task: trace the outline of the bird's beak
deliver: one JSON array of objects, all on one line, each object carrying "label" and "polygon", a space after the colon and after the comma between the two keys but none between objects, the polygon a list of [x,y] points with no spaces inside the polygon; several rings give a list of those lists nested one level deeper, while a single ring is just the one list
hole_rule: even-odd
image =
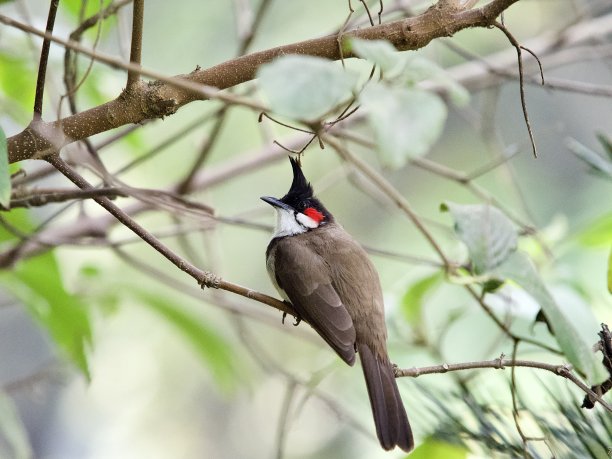
[{"label": "bird's beak", "polygon": [[259,198],[261,199],[272,206],[276,208],[280,208],[291,211],[295,211],[292,207],[278,199],[273,197],[266,196]]}]

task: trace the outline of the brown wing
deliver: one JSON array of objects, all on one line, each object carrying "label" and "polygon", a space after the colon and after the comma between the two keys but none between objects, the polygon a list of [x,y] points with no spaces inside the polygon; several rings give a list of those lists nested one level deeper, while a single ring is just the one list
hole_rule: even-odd
[{"label": "brown wing", "polygon": [[353,365],[355,361],[355,342],[356,334],[351,317],[332,284],[330,269],[323,259],[301,242],[300,238],[296,236],[291,238],[281,239],[276,243],[273,251],[270,255],[274,257],[276,283],[284,292],[295,308],[297,313],[314,328],[317,332],[337,353],[348,364]]}]

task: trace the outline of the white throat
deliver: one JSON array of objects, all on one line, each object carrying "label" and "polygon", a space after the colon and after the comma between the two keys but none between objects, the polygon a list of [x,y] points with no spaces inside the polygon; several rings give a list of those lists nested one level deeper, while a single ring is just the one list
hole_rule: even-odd
[{"label": "white throat", "polygon": [[320,225],[316,221],[304,214],[281,208],[275,208],[277,215],[276,227],[273,238],[296,235],[303,233],[311,229],[318,227]]}]

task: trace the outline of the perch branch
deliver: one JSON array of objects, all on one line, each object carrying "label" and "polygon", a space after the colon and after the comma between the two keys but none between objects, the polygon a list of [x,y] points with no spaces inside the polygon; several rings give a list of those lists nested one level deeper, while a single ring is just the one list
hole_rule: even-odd
[{"label": "perch branch", "polygon": [[[224,280],[210,272],[201,270],[190,263],[175,253],[118,207],[108,198],[101,196],[93,196],[94,200],[133,232],[181,270],[197,281],[200,286],[225,290],[257,301],[273,307],[283,312],[294,315],[293,310],[286,303],[264,294]],[[78,187],[84,190],[92,190],[93,188],[85,179],[78,174],[64,161],[57,155],[51,155],[45,159]]]}]

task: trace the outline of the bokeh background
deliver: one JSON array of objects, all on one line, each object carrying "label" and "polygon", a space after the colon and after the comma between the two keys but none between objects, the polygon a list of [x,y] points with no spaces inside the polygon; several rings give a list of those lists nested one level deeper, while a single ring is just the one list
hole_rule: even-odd
[{"label": "bokeh background", "polygon": [[[174,279],[174,287],[125,261],[105,244],[64,245],[54,250],[66,291],[81,295],[92,319],[93,344],[89,353],[90,382],[70,364],[7,286],[0,294],[0,453],[11,458],[15,442],[23,441],[23,455],[45,459],[168,458],[354,458],[403,457],[401,452],[384,453],[376,442],[360,368],[347,368],[306,325],[281,324],[281,314],[267,306],[222,292],[200,290],[168,262],[118,224],[107,235],[130,256]],[[611,7],[601,0],[521,0],[504,14],[505,24],[521,42],[556,36],[574,25],[599,20],[605,29],[571,49],[575,54],[559,58],[563,45],[541,58],[547,79],[591,84],[608,89],[608,95],[526,84],[526,99],[540,157],[533,159],[522,114],[517,78],[499,78],[482,68],[473,82],[468,106],[450,105],[445,130],[426,158],[458,171],[473,172],[505,155],[509,161],[478,177],[474,182],[534,227],[551,254],[527,237],[520,244],[537,262],[544,281],[584,335],[595,342],[599,323],[612,321],[606,278],[611,212],[612,181],[597,175],[566,146],[569,137],[604,156],[597,134],[612,135]],[[350,233],[371,250],[385,293],[392,360],[401,368],[495,358],[513,349],[462,288],[444,281],[424,299],[421,328],[415,331],[402,312],[403,297],[414,283],[440,270],[427,262],[435,256],[408,220],[329,149],[309,148],[302,165],[322,201]],[[139,215],[137,220],[153,233],[185,229],[187,237],[164,239],[172,248],[227,280],[276,296],[265,270],[264,254],[275,216],[259,196],[283,196],[291,181],[289,162],[282,157],[189,196],[193,200],[212,206],[225,222],[200,221],[157,211]],[[145,6],[143,66],[171,75],[209,67],[236,56],[239,25],[258,6],[258,1],[148,1]],[[131,186],[166,189],[185,175],[210,131],[219,102],[194,102],[166,119],[150,122],[101,151],[107,169],[116,170],[170,138],[178,137],[155,157],[120,177]],[[41,40],[3,25],[0,29],[0,123],[8,137],[21,131],[30,119]],[[438,209],[442,202],[486,203],[463,185],[410,164],[398,170],[381,169],[386,178],[407,197],[453,259],[465,261],[465,248],[453,237],[451,217]],[[342,25],[348,12],[344,1],[271,1],[250,50],[267,48],[332,33]],[[272,140],[285,141],[298,135],[271,122],[258,123],[256,112],[233,106],[203,168],[212,174],[270,149]],[[423,392],[425,387],[450,407],[456,381],[452,375],[434,375],[398,381],[419,445],[431,435],[444,417]],[[460,78],[459,66],[472,59],[457,53],[448,43],[482,57],[512,48],[499,30],[480,29],[461,32],[451,39],[438,40],[419,52]],[[115,98],[125,84],[124,73],[95,63],[78,96],[81,110]],[[520,289],[509,287],[493,301],[501,310],[510,304],[519,329],[554,344],[543,324],[531,325],[539,307]],[[97,50],[128,58],[132,9],[128,5],[102,26]],[[498,406],[511,423],[507,373],[484,370],[471,376],[482,397]],[[39,0],[1,2],[0,13],[44,29],[49,2]],[[62,86],[62,48],[51,46],[44,119],[55,119]],[[55,33],[65,38],[76,26],[81,1],[61,1]],[[74,207],[53,224],[60,226],[105,213],[92,202]],[[522,391],[538,400],[546,375],[520,371]],[[26,211],[33,222],[41,222],[60,207],[53,205]],[[579,399],[580,392],[553,377],[549,387]],[[378,169],[377,157],[365,148],[353,151]],[[464,448],[451,447],[436,457],[467,457]],[[532,349],[528,359],[556,362],[560,359]],[[53,176],[40,183],[49,187],[67,186],[64,178]],[[429,6],[429,2],[404,1],[415,14]],[[81,147],[71,145],[63,152],[78,159]],[[42,166],[30,160],[20,166],[31,172]],[[364,63],[348,62],[350,67],[367,73]],[[204,120],[189,132],[176,134],[199,119]],[[98,144],[115,133],[110,132],[92,138]],[[90,32],[83,43],[92,45],[96,32]],[[366,137],[373,135],[362,125],[357,132]],[[95,11],[101,4],[89,1],[88,11]],[[242,94],[256,85],[236,88]]]}]

